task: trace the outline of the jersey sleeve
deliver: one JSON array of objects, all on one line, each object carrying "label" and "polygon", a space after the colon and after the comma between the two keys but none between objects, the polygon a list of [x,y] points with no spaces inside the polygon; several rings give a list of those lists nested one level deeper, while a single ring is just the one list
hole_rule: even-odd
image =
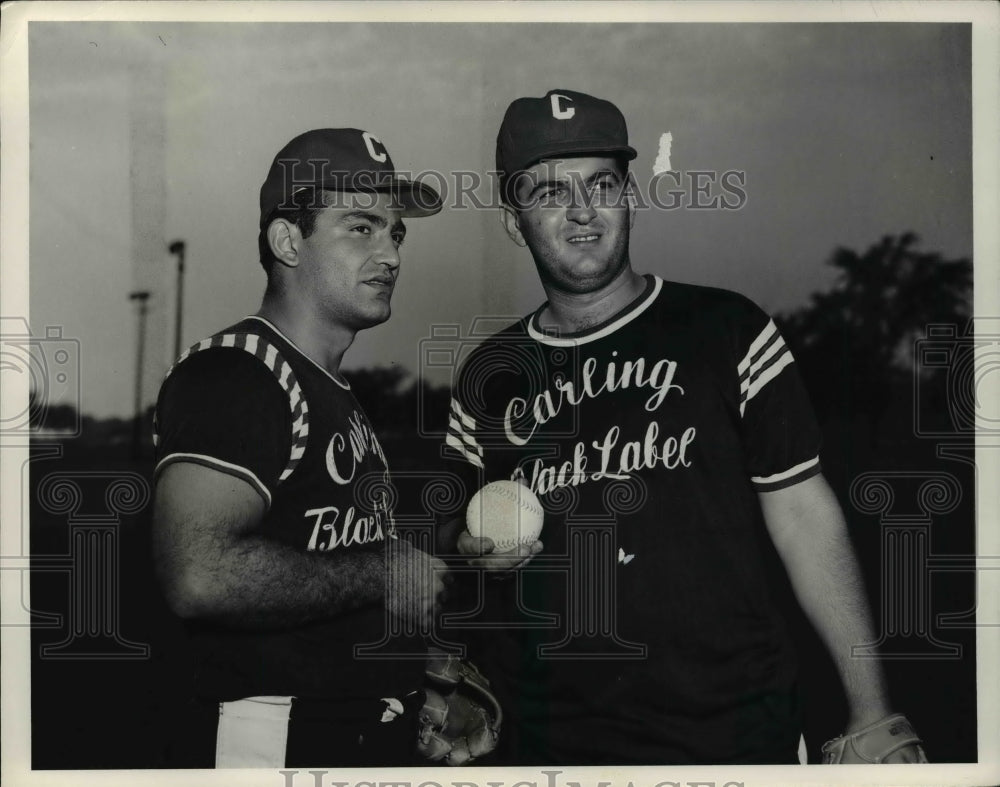
[{"label": "jersey sleeve", "polygon": [[456,466],[466,468],[466,474],[479,476],[485,473],[486,447],[492,436],[489,431],[490,417],[480,411],[483,405],[479,401],[482,397],[477,397],[469,371],[477,366],[476,359],[481,358],[484,350],[481,344],[459,369],[452,388],[445,437],[442,455]]},{"label": "jersey sleeve", "polygon": [[463,394],[462,379],[461,375],[453,388],[449,407],[448,420],[442,452],[447,469],[455,473],[460,480],[467,501],[484,484],[487,473],[481,421],[466,403],[466,398]]},{"label": "jersey sleeve", "polygon": [[268,368],[253,356],[239,349],[213,348],[193,354],[173,369],[161,388],[156,409],[157,475],[169,464],[180,461],[201,464],[242,479],[252,485],[269,507],[274,490],[289,459],[293,442],[292,419],[288,396]]},{"label": "jersey sleeve", "polygon": [[481,471],[485,471],[484,458],[484,451],[477,434],[478,425],[475,417],[468,413],[463,405],[459,393],[456,389],[452,394],[448,418],[448,424],[445,441],[445,455]]},{"label": "jersey sleeve", "polygon": [[747,301],[748,307],[738,331],[736,372],[739,380],[739,410],[751,484],[757,492],[776,491],[793,485],[821,472],[819,454],[821,435],[809,400],[791,352],[771,318],[757,307]]},{"label": "jersey sleeve", "polygon": [[490,440],[495,437],[490,426],[491,420],[488,414],[480,412],[468,372],[469,364],[465,363],[459,371],[452,388],[444,441],[441,447],[442,469],[457,479],[464,501],[462,512],[472,496],[488,481],[497,479],[489,474]]}]

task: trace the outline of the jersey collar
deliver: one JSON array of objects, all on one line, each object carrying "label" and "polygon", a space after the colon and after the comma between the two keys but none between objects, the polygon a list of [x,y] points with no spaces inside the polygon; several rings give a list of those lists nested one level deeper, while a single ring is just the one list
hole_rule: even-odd
[{"label": "jersey collar", "polygon": [[272,323],[268,320],[257,315],[250,315],[245,319],[255,320],[264,324],[291,346],[295,350],[307,361],[313,365],[331,380],[340,387],[346,390],[351,390],[350,384],[345,380],[339,379],[333,375],[325,368],[310,357],[289,338],[284,334]]},{"label": "jersey collar", "polygon": [[528,319],[527,332],[532,338],[543,344],[551,346],[576,346],[600,339],[613,333],[639,316],[652,304],[662,289],[663,281],[658,276],[647,274],[645,291],[615,315],[605,321],[583,331],[555,336],[542,331],[539,322],[540,315],[548,304],[547,302],[537,309]]}]

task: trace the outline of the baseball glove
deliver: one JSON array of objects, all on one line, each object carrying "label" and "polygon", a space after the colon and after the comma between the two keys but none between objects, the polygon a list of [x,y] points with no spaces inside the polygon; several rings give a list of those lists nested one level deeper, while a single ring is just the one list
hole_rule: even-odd
[{"label": "baseball glove", "polygon": [[425,703],[418,715],[418,751],[429,760],[442,761],[453,766],[462,765],[492,751],[497,746],[502,718],[502,712],[498,702],[490,690],[489,681],[471,663],[432,649],[428,659],[426,670]]},{"label": "baseball glove", "polygon": [[908,747],[914,747],[909,757],[902,753],[891,760],[896,763],[916,762],[925,764],[928,760],[921,745],[922,741],[916,734],[911,724],[900,714],[893,714],[869,726],[855,732],[838,737],[825,743],[822,748],[824,764],[869,764],[884,763],[894,754]]}]

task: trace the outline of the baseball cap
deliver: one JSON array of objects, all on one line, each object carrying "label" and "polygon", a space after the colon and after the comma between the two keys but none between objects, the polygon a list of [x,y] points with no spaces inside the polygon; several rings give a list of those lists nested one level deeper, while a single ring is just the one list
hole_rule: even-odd
[{"label": "baseball cap", "polygon": [[544,159],[587,154],[608,154],[631,160],[638,154],[628,143],[627,125],[621,111],[612,103],[586,94],[569,90],[551,90],[542,98],[527,97],[517,99],[509,105],[497,136],[496,167],[504,180]]},{"label": "baseball cap", "polygon": [[351,128],[315,129],[299,135],[286,144],[276,155],[260,191],[260,225],[262,229],[275,209],[290,204],[292,195],[304,189],[321,189],[356,192],[389,192],[400,203],[403,217],[419,217],[433,215],[441,210],[442,202],[437,192],[425,184],[398,176],[388,152],[379,139],[367,131]]}]

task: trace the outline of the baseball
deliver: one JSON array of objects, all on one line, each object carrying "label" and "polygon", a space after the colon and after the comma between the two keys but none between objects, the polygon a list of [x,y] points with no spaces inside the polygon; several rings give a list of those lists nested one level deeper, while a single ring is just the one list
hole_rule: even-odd
[{"label": "baseball", "polygon": [[468,532],[475,537],[487,537],[493,540],[497,552],[511,551],[521,545],[529,545],[537,540],[543,525],[544,511],[536,495],[523,484],[512,481],[496,481],[483,486],[472,498],[465,513]]}]

